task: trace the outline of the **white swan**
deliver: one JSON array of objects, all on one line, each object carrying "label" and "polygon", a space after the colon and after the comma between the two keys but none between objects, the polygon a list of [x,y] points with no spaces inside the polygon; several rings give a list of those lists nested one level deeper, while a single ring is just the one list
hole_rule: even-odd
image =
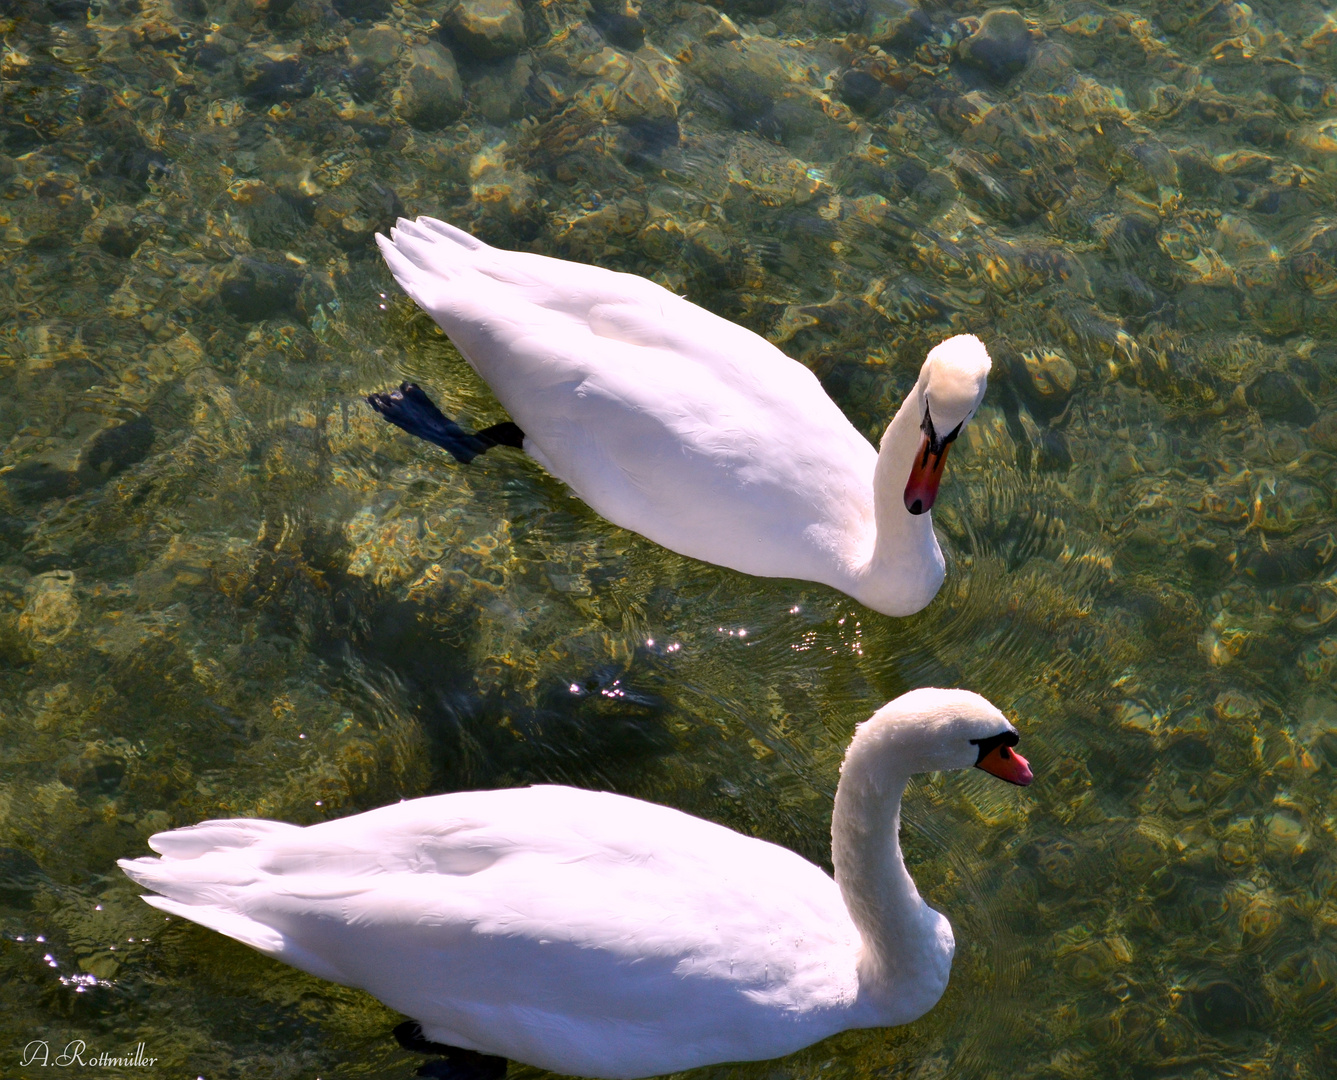
[{"label": "white swan", "polygon": [[922,901],[902,861],[898,837],[901,797],[911,773],[976,766],[1019,785],[1032,780],[1026,760],[1013,752],[1017,733],[1001,712],[977,694],[959,690],[919,689],[897,698],[858,727],[843,764],[831,822],[835,879],[788,850],[665,807],[611,794],[554,786],[462,793],[423,798],[304,828],[265,820],[218,820],[153,836],[148,843],[163,857],[120,861],[128,876],[159,894],[143,898],[163,911],[200,923],[318,976],[363,989],[417,1020],[430,1040],[573,1075],[614,1078],[651,1076],[724,1061],[762,1059],[787,1054],[841,1030],[907,1023],[932,1008],[945,989],[954,947],[950,923]]},{"label": "white swan", "polygon": [[945,566],[929,516],[948,445],[979,408],[991,363],[982,342],[970,335],[953,336],[930,351],[914,388],[883,435],[880,453],[848,422],[812,373],[760,337],[640,277],[526,253],[501,251],[444,222],[421,216],[376,239],[399,285],[441,326],[515,420],[471,436],[440,414],[422,391],[412,385],[367,399],[387,419],[446,448],[463,461],[498,443],[521,446],[602,516],[679,553],[760,576],[797,578],[825,583],[888,615],[909,615],[928,605],[942,584]]}]

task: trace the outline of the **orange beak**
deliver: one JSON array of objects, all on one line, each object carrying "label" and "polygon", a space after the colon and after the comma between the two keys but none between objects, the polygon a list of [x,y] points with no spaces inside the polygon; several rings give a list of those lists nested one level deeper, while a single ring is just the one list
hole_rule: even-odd
[{"label": "orange beak", "polygon": [[977,767],[1001,779],[1019,786],[1027,786],[1033,781],[1033,774],[1026,759],[1016,752],[1014,748],[1004,745],[1000,745],[985,753],[976,764]]},{"label": "orange beak", "polygon": [[904,503],[909,513],[919,515],[928,512],[932,507],[937,495],[944,468],[949,442],[945,441],[935,448],[933,444],[935,441],[927,430],[921,437],[921,441],[904,494]]}]

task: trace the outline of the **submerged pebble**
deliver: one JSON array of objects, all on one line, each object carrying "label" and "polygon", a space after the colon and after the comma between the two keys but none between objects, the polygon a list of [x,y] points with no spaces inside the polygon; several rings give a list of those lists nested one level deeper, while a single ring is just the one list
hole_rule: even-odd
[{"label": "submerged pebble", "polygon": [[463,109],[464,99],[463,88],[454,58],[450,51],[436,41],[409,47],[403,62],[401,80],[396,95],[398,113],[415,126],[427,130],[437,129],[455,120]]},{"label": "submerged pebble", "polygon": [[964,63],[979,70],[992,82],[998,85],[1006,84],[1024,70],[1033,52],[1031,33],[1023,16],[1016,9],[1001,8],[987,11],[979,21],[977,28],[962,41],[959,47],[959,55]]},{"label": "submerged pebble", "polygon": [[457,0],[446,13],[443,23],[451,38],[479,59],[493,59],[514,54],[526,45],[523,10],[517,0]]}]

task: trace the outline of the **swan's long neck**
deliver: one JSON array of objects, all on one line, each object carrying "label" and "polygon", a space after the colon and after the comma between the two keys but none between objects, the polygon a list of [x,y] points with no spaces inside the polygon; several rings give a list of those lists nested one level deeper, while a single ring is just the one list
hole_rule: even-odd
[{"label": "swan's long neck", "polygon": [[836,880],[852,920],[863,940],[858,965],[861,998],[897,1017],[897,1024],[922,1014],[941,996],[950,967],[952,944],[950,928],[945,919],[923,902],[903,860],[899,837],[901,800],[911,772],[908,763],[915,757],[903,731],[885,728],[857,733],[845,760],[835,799],[832,826],[832,850]]},{"label": "swan's long neck", "polygon": [[932,529],[931,514],[911,515],[904,505],[904,492],[914,457],[919,448],[922,418],[919,385],[915,385],[883,435],[874,474],[873,493],[876,538],[871,557],[860,573],[860,586],[855,595],[871,607],[888,614],[907,615],[922,609],[936,594],[943,580],[944,562]]}]

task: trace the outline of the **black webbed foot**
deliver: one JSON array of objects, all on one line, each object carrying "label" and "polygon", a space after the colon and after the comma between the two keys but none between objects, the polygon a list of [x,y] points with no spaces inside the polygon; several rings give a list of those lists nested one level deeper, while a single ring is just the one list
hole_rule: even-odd
[{"label": "black webbed foot", "polygon": [[368,395],[367,403],[384,418],[412,435],[422,438],[444,449],[463,465],[494,446],[500,445],[523,448],[524,433],[513,423],[508,421],[488,427],[476,433],[469,433],[443,414],[417,385],[405,382],[396,390]]},{"label": "black webbed foot", "polygon": [[486,441],[489,445],[500,445],[523,450],[524,432],[514,423],[510,421],[504,421],[480,430],[476,434],[476,438]]},{"label": "black webbed foot", "polygon": [[444,1080],[502,1080],[507,1071],[507,1059],[466,1049],[433,1042],[425,1037],[418,1022],[409,1019],[393,1028],[394,1037],[404,1049],[419,1053],[438,1055],[440,1059],[423,1064],[417,1072],[417,1076],[440,1078]]}]

